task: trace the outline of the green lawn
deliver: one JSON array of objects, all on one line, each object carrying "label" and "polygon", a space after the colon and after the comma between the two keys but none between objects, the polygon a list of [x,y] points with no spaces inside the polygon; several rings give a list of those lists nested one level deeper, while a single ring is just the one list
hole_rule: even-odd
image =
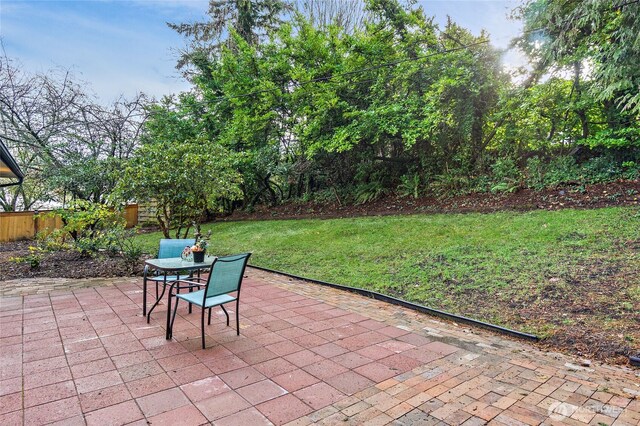
[{"label": "green lawn", "polygon": [[[537,211],[524,213],[508,212],[489,214],[449,214],[371,217],[325,220],[293,220],[217,223],[205,225],[204,229],[213,229],[211,251],[216,254],[253,251],[252,264],[340,284],[371,289],[440,309],[550,337],[558,328],[578,326],[620,332],[623,341],[637,347],[639,337],[632,327],[640,309],[640,285],[637,273],[640,269],[640,212],[631,208],[608,208],[596,210]],[[156,233],[139,236],[149,253],[155,249],[160,235]]]}]

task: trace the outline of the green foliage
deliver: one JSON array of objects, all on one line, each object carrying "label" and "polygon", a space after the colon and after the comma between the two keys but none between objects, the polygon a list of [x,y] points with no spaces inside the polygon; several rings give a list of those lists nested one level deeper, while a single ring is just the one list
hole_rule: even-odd
[{"label": "green foliage", "polygon": [[550,187],[555,187],[566,184],[581,184],[609,182],[619,178],[633,180],[639,176],[637,163],[633,161],[620,162],[614,155],[604,155],[597,157],[593,157],[581,164],[577,163],[572,156],[563,156],[552,159],[548,164],[537,157],[530,158],[527,163],[525,182],[527,186],[538,190]]},{"label": "green foliage", "polygon": [[587,146],[592,149],[602,148],[610,150],[622,150],[632,148],[640,148],[640,128],[636,127],[624,127],[626,128],[614,129],[606,129],[601,131],[585,140],[581,141],[581,144]]},{"label": "green foliage", "polygon": [[144,144],[138,149],[124,171],[113,196],[118,200],[157,201],[157,219],[166,237],[170,237],[169,231],[173,229],[177,237],[187,234],[193,221],[201,221],[209,211],[221,211],[224,207],[224,200],[236,200],[241,194],[240,186],[243,180],[234,167],[244,157],[235,155],[216,141],[207,139],[205,135],[206,123],[193,121],[191,101],[190,97],[184,97],[174,104],[169,100],[165,100],[165,106],[155,106],[153,110],[154,114],[149,120]]},{"label": "green foliage", "polygon": [[512,159],[507,157],[499,159],[491,166],[492,173],[495,183],[491,188],[491,193],[506,192],[513,192],[519,188],[522,175],[516,164]]},{"label": "green foliage", "polygon": [[112,234],[114,243],[113,247],[117,248],[119,253],[130,265],[134,265],[140,262],[140,258],[144,252],[142,246],[135,237],[137,233],[135,229],[120,229]]},{"label": "green foliage", "polygon": [[622,176],[624,179],[635,180],[640,179],[640,161],[636,162],[634,161],[626,161],[621,164],[623,171]]},{"label": "green foliage", "polygon": [[520,41],[520,46],[546,63],[548,67],[588,61],[592,69],[593,83],[589,88],[591,96],[595,99],[606,102],[615,102],[621,110],[626,110],[637,116],[640,111],[640,93],[637,89],[640,78],[640,69],[637,65],[637,58],[640,54],[640,45],[635,41],[640,30],[640,4],[636,2],[627,2],[622,4],[609,0],[575,1],[560,2],[543,0],[530,0],[522,8],[521,14],[525,21],[525,32]]},{"label": "green foliage", "polygon": [[386,190],[382,184],[378,181],[375,181],[357,186],[355,190],[355,198],[357,204],[362,204],[374,201],[380,198],[386,194]]},{"label": "green foliage", "polygon": [[551,160],[551,161],[547,167],[544,178],[545,186],[549,187],[553,187],[570,182],[575,183],[580,181],[580,171],[574,157],[570,156],[561,156]]},{"label": "green foliage", "polygon": [[36,238],[37,246],[41,248],[47,252],[51,252],[69,249],[74,245],[67,242],[63,239],[61,234],[50,236],[51,232],[48,230],[44,230],[37,233]]},{"label": "green foliage", "polygon": [[[210,0],[207,12],[208,18],[205,22],[185,23],[179,24],[171,23],[167,25],[183,36],[192,38],[189,48],[181,54],[178,64],[179,68],[190,66],[202,71],[206,69],[210,58],[218,54],[223,47],[234,47],[233,38],[228,36],[230,27],[247,42],[251,44],[255,44],[265,37],[267,31],[272,30],[282,23],[282,14],[291,9],[290,3],[282,0]],[[192,74],[188,70],[187,75]]]},{"label": "green foliage", "polygon": [[538,190],[545,188],[545,182],[546,164],[537,156],[528,159],[526,164],[525,173],[525,182],[528,187]]},{"label": "green foliage", "polygon": [[[130,101],[120,100],[107,109],[92,104],[81,86],[51,75],[25,76],[6,59],[0,71],[9,84],[0,87],[0,97],[8,112],[3,119],[6,137],[30,173],[21,188],[0,189],[0,208],[13,210],[64,194],[97,202],[115,199],[160,200],[158,221],[166,236],[187,234],[192,220],[201,220],[213,213],[297,199],[363,202],[393,191],[416,198],[428,190],[442,196],[478,191],[509,192],[520,187],[525,174],[525,184],[538,189],[570,182],[582,184],[637,176],[637,167],[622,167],[622,162],[639,162],[640,136],[639,53],[640,3],[616,4],[610,0],[570,1],[528,0],[515,14],[524,20],[524,33],[515,43],[529,56],[531,73],[506,72],[501,62],[502,52],[493,47],[487,33],[475,34],[450,20],[439,26],[416,1],[366,0],[365,11],[318,0],[315,7],[285,0],[211,0],[204,21],[170,24],[188,43],[177,64],[193,85],[188,92],[148,105],[142,95]],[[345,18],[344,11],[360,11],[356,23]],[[522,167],[532,156],[542,159]],[[92,240],[80,243],[91,249]],[[127,161],[138,146],[135,159]]]},{"label": "green foliage", "polygon": [[518,187],[515,185],[510,184],[506,182],[499,182],[491,187],[490,191],[493,193],[504,193],[502,192],[510,193],[514,192]]},{"label": "green foliage", "polygon": [[81,153],[66,156],[66,164],[47,168],[43,177],[51,189],[73,194],[78,198],[97,203],[104,202],[107,197],[114,187],[124,164],[124,159],[112,157],[104,158],[86,158]]},{"label": "green foliage", "polygon": [[581,180],[593,183],[606,182],[610,181],[616,177],[621,175],[622,169],[621,171],[619,162],[610,156],[601,156],[590,159],[582,165],[581,170],[583,174]]},{"label": "green foliage", "polygon": [[430,190],[439,196],[460,195],[470,192],[472,185],[472,180],[465,172],[458,169],[450,169],[435,177],[434,181],[429,186]]},{"label": "green foliage", "polygon": [[43,241],[47,250],[54,250],[65,246],[71,236],[71,246],[86,256],[92,256],[102,249],[113,254],[120,251],[119,243],[127,237],[122,235],[125,231],[126,221],[120,211],[105,205],[77,199],[66,208],[55,210],[45,216],[59,217],[63,223],[62,227],[40,237]]},{"label": "green foliage", "polygon": [[398,187],[398,191],[400,195],[405,196],[411,196],[415,199],[419,198],[421,191],[421,177],[417,174],[413,174],[409,175],[403,175],[401,178],[401,182]]},{"label": "green foliage", "polygon": [[23,257],[10,257],[9,260],[18,263],[28,263],[31,269],[37,269],[42,261],[42,255],[43,249],[37,246],[29,246],[29,254]]},{"label": "green foliage", "polygon": [[[397,1],[368,1],[368,23],[351,32],[337,25],[318,27],[302,15],[296,15],[260,42],[247,38],[237,29],[229,32],[230,48],[223,48],[195,82],[197,91],[208,101],[207,108],[191,110],[192,128],[203,128],[207,136],[233,152],[244,152],[236,164],[243,177],[242,207],[258,202],[273,203],[333,187],[361,186],[354,197],[361,200],[377,198],[383,191],[372,188],[370,176],[360,172],[363,165],[384,178],[379,179],[386,192],[419,163],[435,169],[431,176],[442,172],[441,165],[458,156],[471,165],[482,155],[484,122],[497,104],[499,87],[508,81],[500,66],[499,55],[486,41],[486,34],[477,37],[450,21],[442,31],[418,8],[402,7]],[[434,50],[456,49],[449,54],[431,58]],[[460,43],[474,45],[469,50],[459,50]],[[415,197],[419,186],[414,183],[411,193]]]},{"label": "green foliage", "polygon": [[62,220],[63,228],[54,231],[50,234],[51,238],[64,241],[69,235],[75,241],[82,239],[91,239],[96,237],[100,232],[120,226],[124,226],[126,222],[120,212],[103,204],[94,203],[84,200],[75,200],[69,204],[67,208],[56,209],[44,216],[58,217]]},{"label": "green foliage", "polygon": [[[500,52],[490,45],[488,34],[475,35],[450,20],[440,27],[419,7],[392,0],[367,0],[364,22],[355,27],[319,22],[299,12],[287,16],[288,2],[274,0],[254,2],[227,0],[210,4],[206,22],[170,25],[191,42],[180,63],[194,85],[191,91],[149,107],[150,117],[143,131],[142,146],[128,164],[114,196],[121,199],[158,200],[158,221],[165,235],[186,236],[193,220],[201,221],[213,212],[228,212],[262,203],[273,205],[288,199],[353,201],[359,203],[371,201],[394,189],[404,196],[419,197],[424,188],[442,196],[478,191],[513,192],[524,184],[539,189],[569,183],[600,182],[634,175],[635,168],[622,168],[622,161],[636,161],[640,128],[629,97],[626,111],[612,100],[636,95],[621,86],[614,96],[601,97],[595,92],[605,86],[603,53],[589,48],[597,36],[621,36],[634,27],[635,5],[614,15],[598,0],[588,7],[573,2],[563,5],[556,2],[531,1],[521,9],[528,30],[541,25],[548,31],[536,40],[524,35],[519,42],[534,63],[534,73],[521,85],[512,82],[500,63]],[[94,169],[122,170],[120,163],[93,161],[69,172],[70,183],[86,180],[86,186],[97,186],[90,178]],[[604,12],[603,21],[593,21],[594,33],[575,34],[558,25],[585,30],[597,11]],[[593,59],[600,81],[586,78],[585,63]],[[582,153],[579,164],[568,154],[587,147]],[[519,169],[532,154],[544,160],[529,160],[527,168]],[[616,164],[599,159],[610,154]],[[554,73],[557,68],[569,74]],[[617,46],[619,52],[629,48]]]}]

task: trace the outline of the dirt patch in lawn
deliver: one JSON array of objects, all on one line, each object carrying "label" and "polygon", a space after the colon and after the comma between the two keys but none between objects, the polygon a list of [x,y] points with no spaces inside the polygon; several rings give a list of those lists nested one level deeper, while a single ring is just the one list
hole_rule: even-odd
[{"label": "dirt patch in lawn", "polygon": [[495,318],[507,327],[518,330],[538,330],[537,334],[543,338],[539,344],[546,349],[571,353],[587,359],[626,364],[629,356],[640,356],[640,300],[638,292],[638,262],[629,262],[624,259],[632,259],[637,250],[631,245],[624,248],[617,259],[583,261],[577,262],[567,259],[568,264],[563,275],[551,277],[527,294],[510,294],[497,297],[482,291],[466,293],[463,307],[465,316],[482,319]]}]

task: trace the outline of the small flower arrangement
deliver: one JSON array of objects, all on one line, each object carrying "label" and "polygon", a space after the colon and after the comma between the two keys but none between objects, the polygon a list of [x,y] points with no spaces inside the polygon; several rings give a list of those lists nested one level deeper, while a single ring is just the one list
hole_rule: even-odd
[{"label": "small flower arrangement", "polygon": [[193,256],[192,251],[190,246],[186,246],[182,252],[181,257],[182,260],[189,261],[193,261]]},{"label": "small flower arrangement", "polygon": [[211,236],[211,231],[210,229],[204,238],[200,232],[199,226],[196,231],[195,236],[196,242],[191,248],[191,252],[206,252],[209,244],[209,240]]}]

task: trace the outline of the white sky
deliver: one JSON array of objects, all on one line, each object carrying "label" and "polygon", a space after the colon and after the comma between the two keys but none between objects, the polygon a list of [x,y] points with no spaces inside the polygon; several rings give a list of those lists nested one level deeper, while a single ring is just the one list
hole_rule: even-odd
[{"label": "white sky", "polygon": [[[182,80],[175,68],[177,55],[174,51],[184,45],[183,39],[166,26],[166,22],[190,22],[204,17],[208,0],[69,0],[65,1],[47,0],[0,0],[0,37],[7,55],[18,62],[26,71],[39,72],[58,67],[71,70],[79,79],[86,81],[102,102],[107,103],[121,95],[130,96],[139,91],[158,97],[188,89],[190,85]],[[520,0],[418,0],[428,15],[436,16],[436,21],[443,25],[448,14],[459,24],[477,34],[484,28],[490,33],[494,45],[505,48],[521,28],[521,23],[507,19],[510,11],[519,4]],[[503,58],[506,66],[523,64],[522,58],[513,52]]]}]

